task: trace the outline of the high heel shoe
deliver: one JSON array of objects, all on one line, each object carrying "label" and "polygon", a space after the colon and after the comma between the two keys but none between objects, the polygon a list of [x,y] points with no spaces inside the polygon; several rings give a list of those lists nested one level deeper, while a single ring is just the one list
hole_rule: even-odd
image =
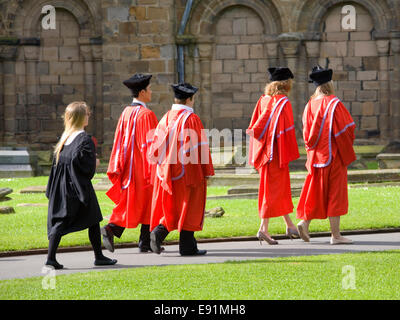
[{"label": "high heel shoe", "polygon": [[286,236],[290,238],[292,241],[295,238],[300,238],[300,237],[299,233],[297,229],[286,228]]},{"label": "high heel shoe", "polygon": [[258,230],[257,237],[258,238],[260,242],[260,246],[262,244],[262,240],[266,241],[269,245],[277,245],[278,243],[277,241],[273,239],[266,236],[263,232],[259,231]]},{"label": "high heel shoe", "polygon": [[297,224],[297,230],[298,228],[300,238],[304,240],[302,241],[309,242],[310,242],[310,237],[308,232],[308,228],[307,227],[303,221],[302,221]]}]

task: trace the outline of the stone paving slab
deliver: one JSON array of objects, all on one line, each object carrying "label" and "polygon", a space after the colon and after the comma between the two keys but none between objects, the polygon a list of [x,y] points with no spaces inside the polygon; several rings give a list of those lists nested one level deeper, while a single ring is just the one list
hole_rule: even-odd
[{"label": "stone paving slab", "polygon": [[[328,237],[312,237],[310,243],[306,243],[301,240],[279,240],[279,245],[273,246],[264,243],[260,245],[258,241],[240,241],[199,243],[198,248],[208,250],[207,255],[195,257],[183,257],[179,255],[178,245],[166,245],[163,253],[159,255],[151,253],[139,253],[138,248],[116,249],[114,253],[103,250],[105,255],[118,260],[117,265],[108,267],[97,267],[93,265],[94,255],[92,251],[58,253],[57,259],[66,269],[56,271],[57,275],[94,271],[114,270],[150,266],[157,266],[191,264],[222,263],[228,261],[254,260],[267,258],[332,254],[337,254],[349,252],[379,251],[390,250],[400,250],[400,233],[387,233],[356,235],[346,236],[355,242],[351,245],[330,245]],[[25,256],[15,256],[0,258],[0,280],[16,278],[24,278],[45,275],[42,271],[46,258],[45,254]]]}]

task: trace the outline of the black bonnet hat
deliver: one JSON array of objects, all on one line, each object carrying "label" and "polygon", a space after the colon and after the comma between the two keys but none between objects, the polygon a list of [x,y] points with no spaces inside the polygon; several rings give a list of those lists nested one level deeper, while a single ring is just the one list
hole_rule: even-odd
[{"label": "black bonnet hat", "polygon": [[190,83],[177,83],[179,84],[174,84],[170,86],[174,89],[175,98],[176,98],[180,100],[184,100],[189,98],[193,96],[198,90],[198,88],[189,84]]},{"label": "black bonnet hat", "polygon": [[313,83],[317,86],[319,86],[332,80],[333,70],[331,69],[325,69],[318,65],[312,69],[312,72],[309,76],[311,80],[310,79],[309,83]]},{"label": "black bonnet hat", "polygon": [[272,68],[268,68],[268,71],[270,75],[270,80],[273,81],[282,81],[295,78],[294,77],[294,76],[290,69],[285,67],[276,67]]},{"label": "black bonnet hat", "polygon": [[140,91],[146,88],[149,84],[152,77],[152,75],[134,74],[130,79],[123,81],[123,84],[133,91],[139,92]]}]

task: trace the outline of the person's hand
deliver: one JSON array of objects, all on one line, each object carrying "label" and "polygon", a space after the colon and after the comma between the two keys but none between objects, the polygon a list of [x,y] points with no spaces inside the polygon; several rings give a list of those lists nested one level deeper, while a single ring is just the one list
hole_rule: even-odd
[{"label": "person's hand", "polygon": [[97,157],[96,160],[96,170],[97,168],[100,164],[100,161]]}]

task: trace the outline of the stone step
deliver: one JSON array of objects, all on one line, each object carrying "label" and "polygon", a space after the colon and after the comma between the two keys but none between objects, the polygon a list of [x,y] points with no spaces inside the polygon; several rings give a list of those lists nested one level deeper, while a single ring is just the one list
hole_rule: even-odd
[{"label": "stone step", "polygon": [[30,177],[34,175],[33,169],[31,165],[31,158],[26,148],[0,148],[0,178],[4,178],[11,177],[13,178],[18,177]]}]

